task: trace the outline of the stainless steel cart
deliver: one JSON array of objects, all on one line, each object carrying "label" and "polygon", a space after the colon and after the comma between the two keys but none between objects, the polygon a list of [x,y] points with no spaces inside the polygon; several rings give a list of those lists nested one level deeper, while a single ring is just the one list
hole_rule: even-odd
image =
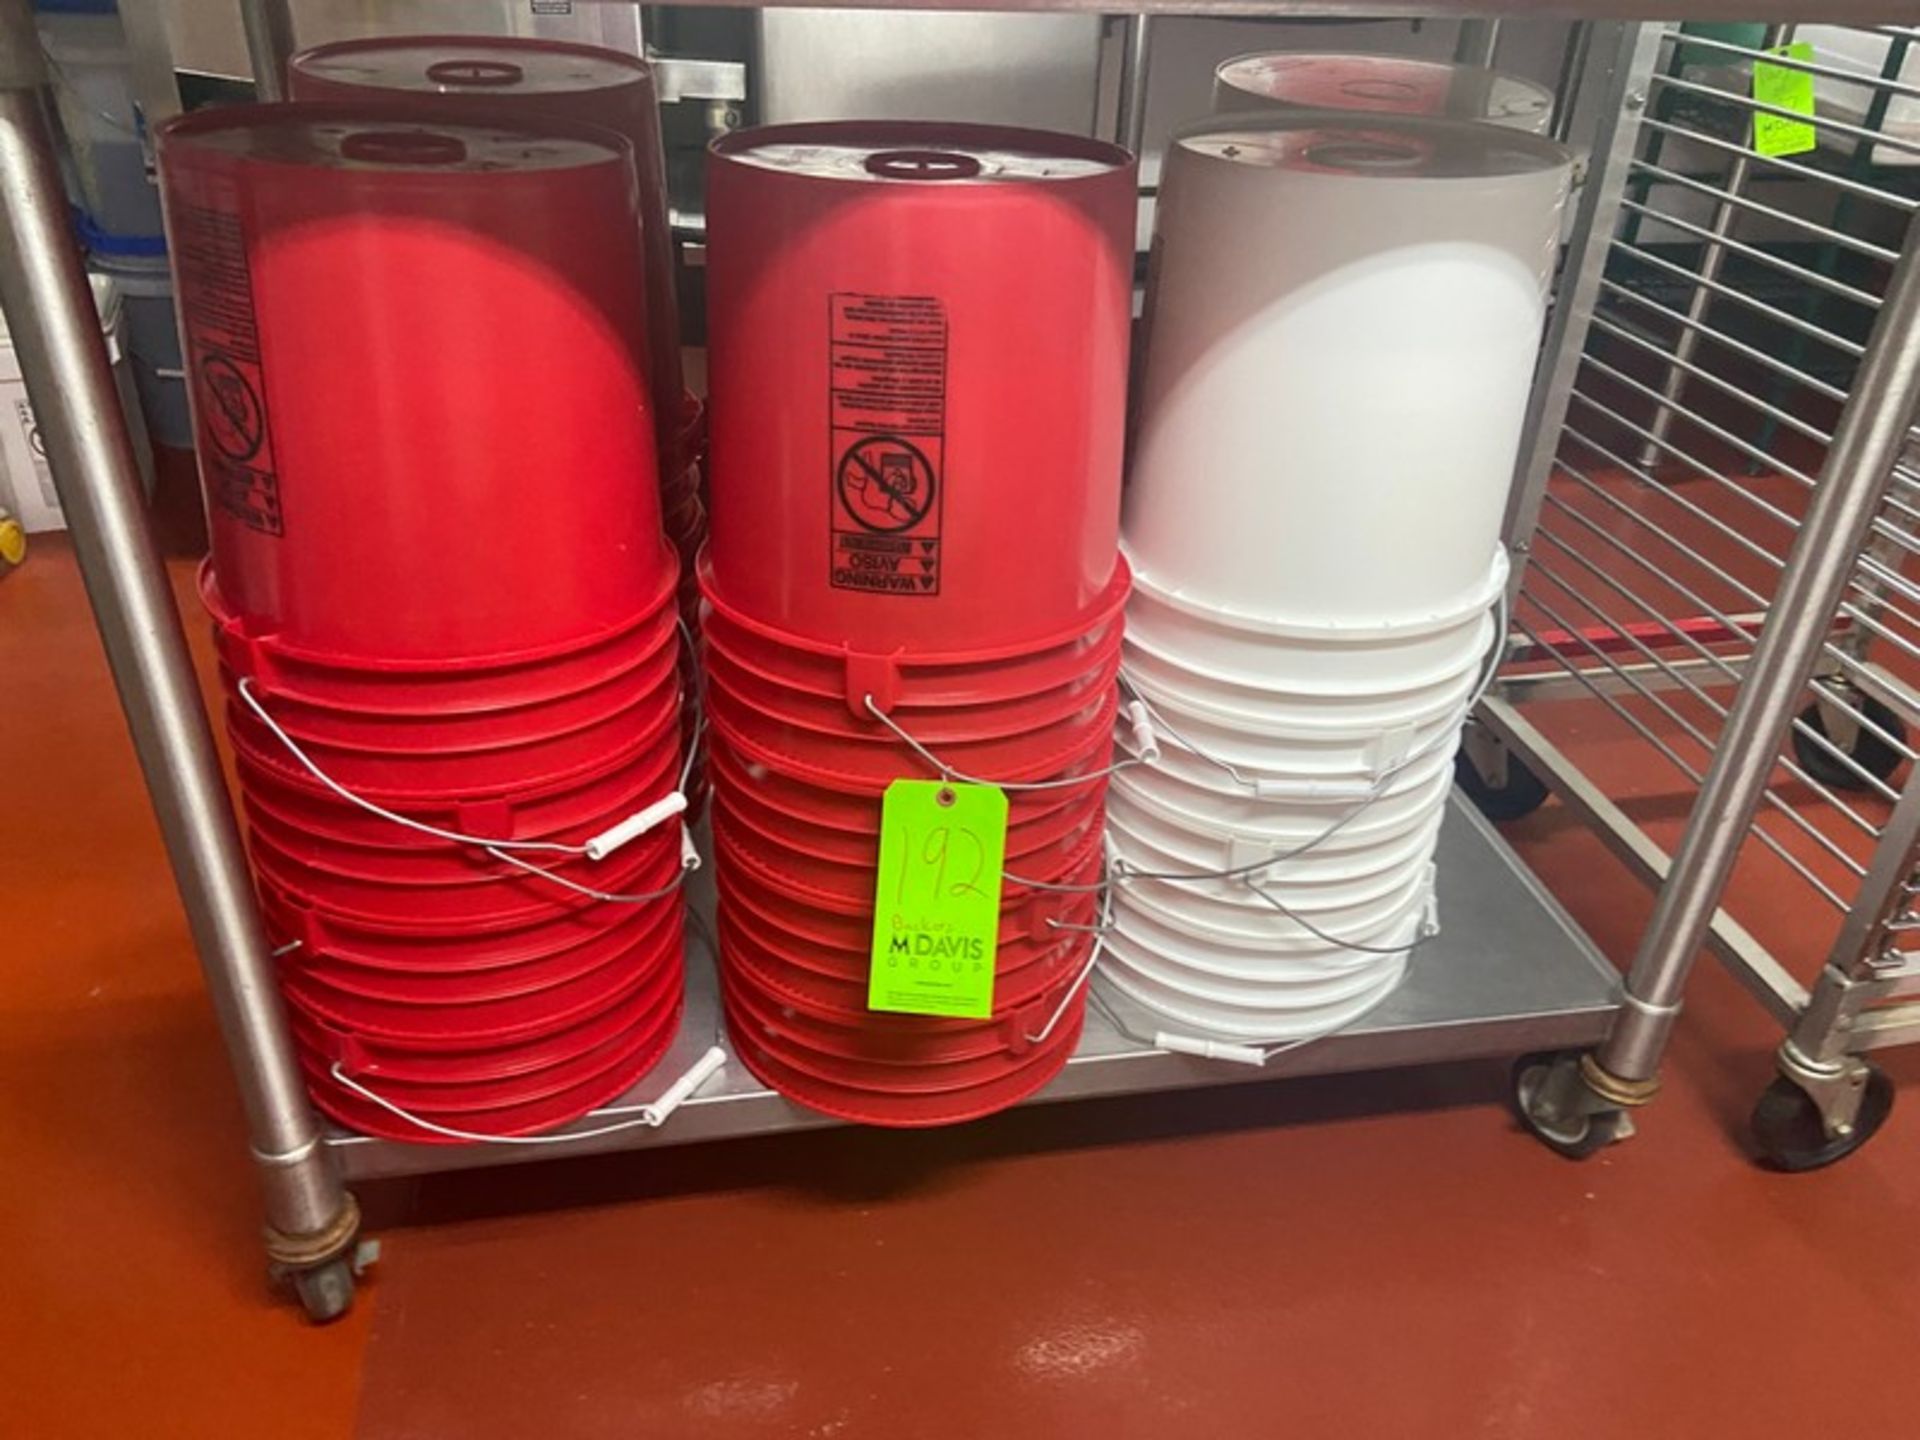
[{"label": "stainless steel cart", "polygon": [[[1648,1032],[1672,1022],[1686,953],[1703,938],[1787,1028],[1776,1079],[1753,1112],[1763,1156],[1784,1169],[1817,1168],[1856,1150],[1885,1122],[1893,1091],[1863,1052],[1920,1038],[1920,958],[1912,954],[1920,814],[1909,729],[1920,721],[1920,585],[1905,572],[1920,540],[1920,449],[1915,449],[1910,257],[1920,239],[1920,74],[1920,27],[1753,25],[1750,37],[1649,27],[1656,52],[1635,135],[1624,134],[1618,217],[1587,235],[1567,319],[1590,327],[1585,346],[1561,349],[1513,515],[1512,541],[1528,553],[1507,667],[1480,719],[1497,746],[1479,748],[1477,786],[1497,813],[1518,814],[1556,790],[1662,891],[1662,908],[1629,981]],[[1767,933],[1716,907],[1719,879],[1737,864],[1834,917],[1833,939],[1810,989]],[[1599,742],[1631,747],[1632,761],[1692,800],[1694,822],[1672,857],[1581,766]],[[1747,142],[1757,61],[1807,75],[1817,91],[1817,150],[1764,158]],[[1814,59],[1781,58],[1776,46],[1809,36]]]},{"label": "stainless steel cart", "polygon": [[[264,1192],[269,1260],[317,1320],[342,1314],[352,1297],[360,1218],[345,1181],[786,1129],[823,1123],[727,1069],[710,1078],[664,1122],[649,1105],[679,1072],[672,1057],[638,1092],[540,1144],[416,1148],[329,1131],[315,1116],[301,1084],[207,720],[143,512],[134,463],[73,247],[37,92],[43,80],[26,0],[0,0],[0,288],[82,567],[232,1059]],[[1559,1150],[1580,1155],[1624,1133],[1626,1111],[1649,1100],[1683,980],[1765,787],[1774,754],[1831,632],[1828,626],[1884,491],[1898,443],[1920,387],[1920,281],[1906,265],[1891,286],[1774,595],[1781,622],[1766,626],[1746,652],[1694,822],[1672,859],[1658,909],[1625,986],[1482,818],[1456,801],[1442,838],[1441,937],[1421,951],[1404,987],[1387,1006],[1338,1036],[1276,1056],[1263,1070],[1167,1054],[1134,1037],[1143,1028],[1123,1012],[1095,1017],[1072,1064],[1040,1101],[1485,1056],[1543,1053],[1516,1071],[1525,1120]],[[1594,1],[1568,44],[1559,131],[1589,153],[1576,225],[1530,419],[1532,441],[1511,529],[1522,552],[1552,497],[1545,476],[1574,394],[1580,356],[1607,282],[1602,268],[1622,207],[1637,203],[1627,183],[1664,37],[1629,21],[1642,5]],[[290,28],[283,0],[243,5],[263,92],[277,96]],[[1434,14],[1437,6],[1205,0],[1166,8],[1232,15]],[[1129,140],[1140,136],[1153,16],[1129,19],[1117,128]],[[152,119],[166,113],[167,67],[150,50],[162,30],[153,0],[123,0],[133,30],[147,45],[143,90]],[[695,962],[680,1061],[690,1061],[720,1039],[709,968]],[[1461,53],[1485,58],[1496,39],[1495,22],[1477,18],[1460,26]],[[1539,15],[1537,4],[1483,0],[1476,14]],[[1858,0],[1856,16],[1896,16],[1907,0]],[[1489,715],[1503,735],[1518,737],[1508,700]],[[1918,801],[1901,834],[1920,830]]]}]

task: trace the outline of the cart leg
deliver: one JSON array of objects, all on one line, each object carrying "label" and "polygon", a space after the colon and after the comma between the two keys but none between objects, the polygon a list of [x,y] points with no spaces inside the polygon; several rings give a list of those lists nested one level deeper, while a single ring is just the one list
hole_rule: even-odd
[{"label": "cart leg", "polygon": [[[1558,1059],[1553,1083],[1536,1086],[1537,1097],[1575,1095],[1574,1105],[1590,1114],[1621,1113],[1650,1101],[1658,1086],[1657,1070],[1681,1005],[1684,986],[1759,805],[1802,693],[1812,676],[1856,555],[1866,541],[1920,398],[1920,237],[1909,243],[1889,287],[1875,330],[1779,587],[1651,919],[1627,976],[1625,1005],[1596,1055]],[[1550,1121],[1545,1099],[1535,1100],[1529,1123]]]},{"label": "cart leg", "polygon": [[353,1252],[359,1218],[325,1146],[293,1054],[233,817],[173,598],[150,534],[133,451],[74,240],[38,91],[45,77],[27,0],[0,0],[0,293],[79,562],[246,1109],[251,1146],[264,1189],[268,1258],[295,1276],[328,1272],[314,1287],[322,1320],[344,1312],[352,1275],[338,1267]]}]

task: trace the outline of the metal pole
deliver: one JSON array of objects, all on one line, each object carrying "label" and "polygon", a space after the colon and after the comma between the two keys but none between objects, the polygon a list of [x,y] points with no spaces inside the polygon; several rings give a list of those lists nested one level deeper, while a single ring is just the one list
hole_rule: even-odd
[{"label": "metal pole", "polygon": [[1867,537],[1920,401],[1920,231],[1911,233],[1780,583],[1673,863],[1627,978],[1627,1003],[1595,1061],[1605,1074],[1631,1085],[1651,1082],[1678,1014],[1684,984],[1761,800],[1777,755],[1818,659],[1855,558]]},{"label": "metal pole", "polygon": [[1153,16],[1145,14],[1127,16],[1123,40],[1123,53],[1116,114],[1116,141],[1136,156],[1140,154],[1144,138],[1151,60],[1151,41]]},{"label": "metal pole", "polygon": [[[1649,425],[1650,437],[1644,442],[1638,458],[1639,468],[1652,476],[1666,452],[1665,447],[1676,405],[1685,386],[1687,368],[1697,351],[1713,291],[1720,278],[1728,253],[1725,242],[1730,236],[1739,213],[1738,200],[1742,197],[1753,169],[1748,155],[1744,150],[1730,162],[1724,181],[1724,197],[1717,202],[1709,225],[1710,236],[1699,269],[1700,283],[1694,287],[1686,309],[1686,322],[1674,344],[1674,361],[1668,368],[1657,407]],[[1790,39],[1795,26],[1768,26],[1761,48],[1767,51]]]},{"label": "metal pole", "polygon": [[352,1240],[352,1207],[325,1146],[294,1058],[234,821],[173,597],[146,522],[141,484],[83,268],[67,223],[67,206],[40,106],[37,48],[20,49],[18,37],[33,35],[26,0],[0,0],[0,296],[84,578],[242,1095],[278,1259],[309,1256],[313,1242],[344,1230],[340,1248]]},{"label": "metal pole", "polygon": [[[1593,71],[1583,83],[1597,88],[1595,120],[1586,178],[1578,197],[1576,215],[1523,428],[1523,436],[1503,527],[1503,542],[1519,557],[1529,553],[1596,305],[1646,101],[1647,82],[1658,56],[1659,28],[1651,24],[1597,24],[1588,62]],[[1524,566],[1515,565],[1509,590],[1516,595],[1524,577]]]},{"label": "metal pole", "polygon": [[265,102],[280,102],[289,98],[286,80],[286,64],[295,49],[295,35],[289,0],[238,0],[258,98]]},{"label": "metal pole", "polygon": [[1497,54],[1502,22],[1497,19],[1471,19],[1461,21],[1458,29],[1454,58],[1456,63],[1492,69]]}]

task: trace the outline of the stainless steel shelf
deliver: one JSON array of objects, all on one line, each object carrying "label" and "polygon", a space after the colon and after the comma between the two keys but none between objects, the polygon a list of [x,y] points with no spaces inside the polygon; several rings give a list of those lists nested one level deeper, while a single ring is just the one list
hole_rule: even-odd
[{"label": "stainless steel shelf", "polygon": [[[1130,1037],[1094,1008],[1081,1044],[1064,1073],[1030,1103],[1239,1083],[1593,1045],[1602,1039],[1619,1004],[1620,977],[1487,822],[1456,794],[1438,846],[1441,933],[1417,952],[1400,989],[1370,1015],[1340,1034],[1277,1056],[1262,1068],[1169,1054]],[[796,1106],[758,1084],[737,1062],[732,1062],[658,1129],[642,1126],[569,1144],[419,1146],[336,1132],[328,1139],[350,1179],[411,1175],[825,1126],[838,1123]],[[645,1083],[575,1129],[593,1129],[650,1100],[714,1043],[725,1045],[710,958],[695,944],[689,971],[686,1017],[677,1044]],[[1150,1034],[1155,1026],[1141,1012],[1114,1011],[1134,1034]]]}]

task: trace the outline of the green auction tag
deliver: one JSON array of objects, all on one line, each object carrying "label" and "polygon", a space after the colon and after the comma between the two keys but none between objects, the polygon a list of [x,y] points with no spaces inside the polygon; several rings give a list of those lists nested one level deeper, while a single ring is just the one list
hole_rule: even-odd
[{"label": "green auction tag", "polygon": [[929,1015],[984,1018],[991,1015],[1008,807],[1006,793],[995,786],[905,779],[891,782],[883,799],[868,1003],[870,1010]]},{"label": "green auction tag", "polygon": [[[1752,88],[1754,101],[1811,118],[1815,113],[1815,77],[1807,72],[1756,60],[1753,67]],[[1756,112],[1753,118],[1753,149],[1763,157],[1786,157],[1812,151],[1818,147],[1817,129],[1813,124],[1775,114]],[[1775,48],[1771,53],[1796,61],[1811,62],[1815,54],[1811,42],[1796,42]]]}]

